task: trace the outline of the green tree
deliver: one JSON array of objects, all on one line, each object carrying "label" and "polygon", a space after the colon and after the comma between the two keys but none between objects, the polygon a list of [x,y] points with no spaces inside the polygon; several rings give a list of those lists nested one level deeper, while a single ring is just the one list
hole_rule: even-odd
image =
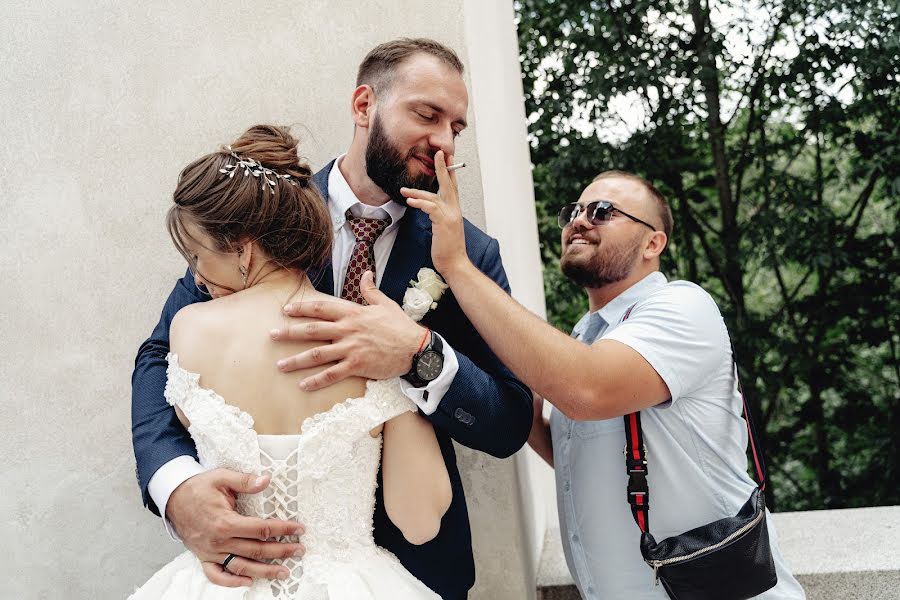
[{"label": "green tree", "polygon": [[573,201],[596,173],[613,167],[634,171],[657,183],[669,200],[677,223],[664,269],[671,277],[695,281],[713,294],[726,317],[736,348],[748,403],[764,434],[770,467],[769,505],[784,510],[900,503],[900,457],[896,432],[900,430],[900,383],[898,313],[900,293],[896,224],[900,205],[900,27],[896,3],[883,1],[779,0],[716,2],[709,0],[618,1],[566,0],[517,0],[516,5],[549,318],[557,327],[568,330],[587,307],[583,293],[558,273],[559,234],[554,215],[562,204]]}]

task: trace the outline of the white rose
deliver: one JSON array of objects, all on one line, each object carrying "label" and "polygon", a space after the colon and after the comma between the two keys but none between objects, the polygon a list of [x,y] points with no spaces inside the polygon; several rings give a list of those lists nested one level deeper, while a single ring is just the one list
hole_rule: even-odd
[{"label": "white rose", "polygon": [[428,293],[434,302],[437,302],[449,287],[434,270],[427,268],[423,268],[418,271],[417,276],[418,280],[415,285],[415,287]]},{"label": "white rose", "polygon": [[406,290],[403,300],[402,308],[407,315],[415,321],[420,321],[432,306],[433,300],[431,296],[425,291],[415,287],[411,287]]}]

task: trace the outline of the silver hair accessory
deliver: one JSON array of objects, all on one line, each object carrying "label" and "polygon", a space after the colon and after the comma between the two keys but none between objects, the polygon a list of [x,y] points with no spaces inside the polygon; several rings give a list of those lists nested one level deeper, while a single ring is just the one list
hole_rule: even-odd
[{"label": "silver hair accessory", "polygon": [[293,179],[291,175],[279,173],[271,169],[265,167],[254,159],[242,157],[234,152],[230,146],[226,146],[231,156],[237,160],[237,164],[229,164],[219,170],[220,173],[227,174],[231,179],[241,167],[244,171],[244,176],[252,175],[257,178],[261,177],[269,187],[273,195],[278,178],[281,179],[292,185],[297,185],[297,182]]}]

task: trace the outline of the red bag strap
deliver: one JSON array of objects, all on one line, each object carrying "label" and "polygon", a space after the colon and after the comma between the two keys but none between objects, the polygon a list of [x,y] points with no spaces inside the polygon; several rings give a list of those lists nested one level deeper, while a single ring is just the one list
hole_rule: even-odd
[{"label": "red bag strap", "polygon": [[[633,518],[642,532],[649,532],[649,490],[647,480],[647,462],[640,416],[640,411],[624,415],[625,435],[626,444],[624,450],[626,469],[628,475],[627,500],[631,507]],[[760,446],[740,383],[734,347],[732,342],[732,360],[735,379],[742,398],[743,414],[748,430],[750,445],[752,452],[758,485],[761,490],[765,489],[766,473],[764,460],[758,449]],[[621,321],[623,322],[628,319],[635,305],[632,305],[626,312]]]}]

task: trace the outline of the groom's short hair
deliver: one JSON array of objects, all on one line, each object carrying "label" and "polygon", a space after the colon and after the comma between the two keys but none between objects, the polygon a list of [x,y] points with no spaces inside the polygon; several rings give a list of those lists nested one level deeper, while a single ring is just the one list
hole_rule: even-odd
[{"label": "groom's short hair", "polygon": [[363,60],[359,67],[356,85],[369,85],[378,93],[385,93],[392,85],[397,68],[410,57],[419,53],[427,54],[435,57],[461,75],[465,72],[463,64],[454,50],[434,40],[426,38],[399,38],[379,45],[372,49]]}]

